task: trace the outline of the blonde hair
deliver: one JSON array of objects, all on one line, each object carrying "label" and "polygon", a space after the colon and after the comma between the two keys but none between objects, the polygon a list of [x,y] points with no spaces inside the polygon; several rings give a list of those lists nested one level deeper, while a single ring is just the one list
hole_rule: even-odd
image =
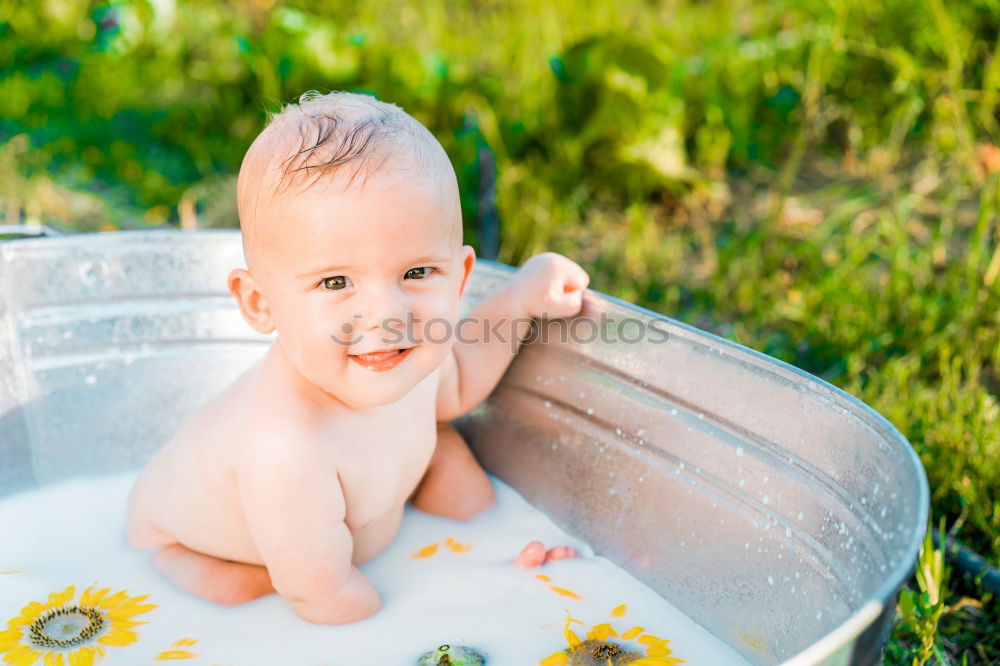
[{"label": "blonde hair", "polygon": [[248,149],[241,166],[237,183],[237,201],[245,255],[248,263],[259,244],[262,209],[283,197],[312,188],[322,181],[333,183],[342,174],[348,176],[343,189],[349,188],[359,174],[363,175],[361,188],[371,173],[379,171],[391,157],[394,169],[415,169],[418,175],[434,177],[445,168],[454,182],[455,176],[447,155],[433,134],[400,107],[365,94],[337,91],[324,94],[311,89],[300,96],[297,103],[286,104],[277,112],[268,112],[265,127]]}]

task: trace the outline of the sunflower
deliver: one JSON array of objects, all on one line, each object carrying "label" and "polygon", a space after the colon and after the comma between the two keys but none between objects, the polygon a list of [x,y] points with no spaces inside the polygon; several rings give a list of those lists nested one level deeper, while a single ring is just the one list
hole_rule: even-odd
[{"label": "sunflower", "polygon": [[78,602],[74,603],[75,587],[69,586],[64,591],[51,594],[46,603],[31,602],[22,608],[19,616],[8,621],[6,631],[0,632],[0,654],[9,666],[31,666],[44,656],[44,666],[90,666],[105,654],[105,647],[124,647],[137,641],[138,635],[130,629],[147,622],[133,622],[132,617],[156,608],[155,604],[142,604],[148,595],[130,598],[123,590],[110,595],[110,588],[96,590],[92,586],[83,592]]},{"label": "sunflower", "polygon": [[[563,651],[555,653],[539,662],[539,666],[667,666],[683,663],[683,660],[671,656],[672,650],[668,647],[669,641],[645,632],[644,628],[637,626],[619,634],[610,623],[593,625],[583,641],[570,627],[572,623],[585,624],[579,620],[572,618],[567,609],[564,634],[568,648]],[[625,606],[621,605],[611,612],[611,617],[620,617],[625,614]],[[637,646],[629,643],[634,639]]]}]

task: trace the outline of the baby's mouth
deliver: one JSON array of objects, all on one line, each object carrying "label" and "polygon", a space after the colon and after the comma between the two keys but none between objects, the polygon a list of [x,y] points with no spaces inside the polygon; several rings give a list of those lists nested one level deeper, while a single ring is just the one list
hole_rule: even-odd
[{"label": "baby's mouth", "polygon": [[391,369],[400,363],[409,353],[414,348],[407,348],[403,349],[396,349],[360,354],[349,354],[349,358],[370,370],[375,371],[383,371]]}]

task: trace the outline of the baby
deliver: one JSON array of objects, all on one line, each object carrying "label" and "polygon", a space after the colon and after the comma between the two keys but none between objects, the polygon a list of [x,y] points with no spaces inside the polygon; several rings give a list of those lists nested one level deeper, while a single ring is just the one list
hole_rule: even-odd
[{"label": "baby", "polygon": [[[374,614],[381,597],[357,568],[386,548],[397,534],[407,500],[420,511],[464,521],[489,508],[496,498],[490,481],[450,421],[467,412],[490,395],[529,331],[531,317],[566,317],[579,314],[589,277],[576,263],[550,252],[530,258],[507,285],[484,301],[457,331],[460,300],[476,258],[471,247],[463,244],[457,179],[445,151],[428,130],[398,107],[361,94],[309,92],[277,114],[249,148],[239,172],[237,192],[246,268],[233,270],[227,282],[246,321],[260,333],[277,333],[265,356],[195,415],[147,465],[131,490],[125,525],[130,546],[156,550],[153,564],[176,585],[200,597],[222,604],[239,604],[278,591],[304,620],[324,624],[350,623]],[[534,541],[517,561],[521,565],[537,564],[546,554]],[[568,549],[552,549],[550,560],[574,554]]]}]

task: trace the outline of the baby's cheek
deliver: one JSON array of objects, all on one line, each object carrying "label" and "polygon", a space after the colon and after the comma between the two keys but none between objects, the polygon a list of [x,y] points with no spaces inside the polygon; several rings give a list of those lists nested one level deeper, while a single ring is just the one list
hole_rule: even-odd
[{"label": "baby's cheek", "polygon": [[418,330],[430,338],[432,342],[441,342],[443,338],[447,338],[454,330],[458,309],[458,302],[452,302],[442,294],[434,297],[429,296],[418,300],[413,303],[412,310]]}]

